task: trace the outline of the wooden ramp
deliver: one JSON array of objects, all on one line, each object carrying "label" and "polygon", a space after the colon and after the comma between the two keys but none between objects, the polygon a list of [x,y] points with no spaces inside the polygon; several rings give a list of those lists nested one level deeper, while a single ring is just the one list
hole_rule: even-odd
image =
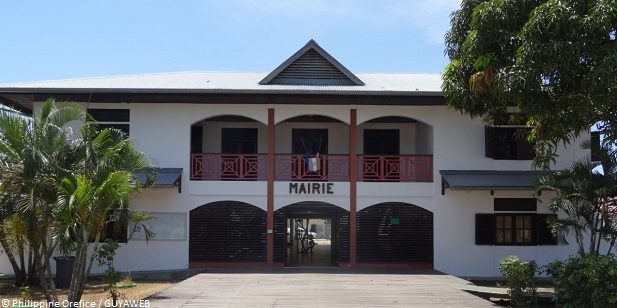
[{"label": "wooden ramp", "polygon": [[201,273],[149,298],[151,307],[281,307],[306,308],[333,307],[341,308],[362,307],[471,307],[477,308],[498,306],[490,302],[461,290],[460,287],[469,282],[459,278],[434,272],[428,274],[386,273],[343,271],[322,273],[316,272],[281,272],[242,273],[234,272],[223,273],[219,272]]}]

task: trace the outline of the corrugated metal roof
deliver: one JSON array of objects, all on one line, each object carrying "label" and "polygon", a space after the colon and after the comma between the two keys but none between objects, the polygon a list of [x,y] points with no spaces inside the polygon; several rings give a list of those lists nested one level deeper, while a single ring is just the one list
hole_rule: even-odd
[{"label": "corrugated metal roof", "polygon": [[450,189],[475,190],[507,189],[520,190],[532,190],[536,187],[540,177],[550,174],[550,171],[505,171],[483,170],[440,170],[443,186]]},{"label": "corrugated metal roof", "polygon": [[262,85],[258,82],[269,73],[259,72],[174,72],[164,73],[72,79],[0,84],[0,93],[16,93],[33,92],[49,90],[91,90],[95,91],[99,90],[117,92],[142,90],[150,92],[163,91],[196,91],[202,93],[258,93],[331,94],[410,95],[441,95],[441,76],[437,74],[377,73],[359,73],[355,75],[365,82],[364,86],[353,85],[349,86],[331,85]]}]

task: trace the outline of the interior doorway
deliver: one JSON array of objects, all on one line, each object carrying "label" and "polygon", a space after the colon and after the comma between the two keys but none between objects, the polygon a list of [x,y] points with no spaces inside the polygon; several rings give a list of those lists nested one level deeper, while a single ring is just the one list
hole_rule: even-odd
[{"label": "interior doorway", "polygon": [[323,155],[328,155],[328,129],[308,129],[292,128],[292,154],[307,155],[314,155],[318,154]]},{"label": "interior doorway", "polygon": [[335,205],[323,202],[311,201],[303,201],[282,207],[274,212],[274,252],[274,261],[279,262],[288,267],[336,267],[349,261],[349,211]]},{"label": "interior doorway", "polygon": [[399,155],[400,151],[400,133],[399,129],[364,129],[364,155]]},{"label": "interior doorway", "polygon": [[228,154],[258,154],[258,128],[221,128],[221,153]]},{"label": "interior doorway", "polygon": [[323,215],[299,216],[290,216],[286,219],[287,231],[286,242],[287,246],[286,257],[286,266],[293,267],[325,267],[334,266],[336,260],[335,249],[333,249],[333,242],[336,238],[333,230],[334,217]]}]

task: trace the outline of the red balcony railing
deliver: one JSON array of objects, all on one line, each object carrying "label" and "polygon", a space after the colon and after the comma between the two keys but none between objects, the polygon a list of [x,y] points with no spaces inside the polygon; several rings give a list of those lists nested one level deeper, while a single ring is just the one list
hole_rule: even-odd
[{"label": "red balcony railing", "polygon": [[275,157],[275,180],[308,181],[349,181],[349,155],[319,155],[318,157],[312,156],[309,158],[316,158],[319,166],[316,171],[312,171],[304,155],[281,155],[277,154]]},{"label": "red balcony railing", "polygon": [[433,178],[432,155],[409,155],[387,156],[358,155],[358,180],[366,182],[432,182]]},{"label": "red balcony railing", "polygon": [[267,156],[262,154],[248,154],[244,155],[230,154],[216,154],[196,153],[191,155],[191,180],[266,180],[266,160]]},{"label": "red balcony railing", "polygon": [[[433,155],[411,155],[389,156],[358,155],[358,181],[369,182],[433,182]],[[237,180],[244,181],[257,180],[261,181],[266,179],[266,170],[267,155],[263,154],[246,155],[197,153],[191,155],[191,180]],[[311,169],[304,155],[298,155],[276,154],[275,159],[275,180],[286,181],[349,181],[349,155],[322,155],[318,157],[310,156],[317,159],[320,168]]]}]

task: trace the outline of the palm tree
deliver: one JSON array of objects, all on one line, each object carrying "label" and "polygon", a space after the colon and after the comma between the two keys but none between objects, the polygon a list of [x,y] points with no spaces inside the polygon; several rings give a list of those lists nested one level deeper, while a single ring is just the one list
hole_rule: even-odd
[{"label": "palm tree", "polygon": [[56,242],[51,235],[56,222],[55,215],[57,211],[58,189],[57,180],[59,175],[65,174],[75,166],[75,157],[71,155],[71,142],[69,124],[73,121],[84,121],[86,114],[78,107],[69,105],[57,107],[52,99],[43,104],[38,118],[34,119],[6,109],[0,110],[0,180],[4,196],[2,204],[4,214],[10,215],[4,219],[18,215],[24,227],[28,247],[47,300],[51,302],[58,302],[58,297],[53,283],[50,265],[50,259],[56,247]]},{"label": "palm tree", "polygon": [[107,224],[112,221],[128,220],[129,214],[129,196],[133,193],[138,191],[145,185],[136,181],[135,172],[145,173],[147,179],[145,186],[151,184],[156,176],[156,172],[153,164],[147,156],[137,150],[132,141],[122,131],[114,129],[107,129],[99,130],[95,125],[85,124],[81,130],[82,138],[75,145],[76,152],[81,159],[78,168],[72,173],[68,174],[61,180],[59,200],[60,208],[58,217],[61,228],[57,230],[62,234],[75,234],[75,259],[68,300],[72,302],[78,302],[81,298],[87,278],[95,260],[95,254],[87,258],[89,242],[94,237],[94,251],[97,251],[102,233]]},{"label": "palm tree", "polygon": [[[11,264],[15,277],[15,286],[20,287],[26,284],[27,276],[24,257],[26,248],[24,244],[25,240],[22,235],[25,235],[25,232],[20,232],[22,228],[15,228],[16,218],[15,207],[11,197],[6,192],[2,191],[0,194],[0,244]],[[17,258],[19,257],[21,262],[19,264]]]},{"label": "palm tree", "polygon": [[[20,151],[23,145],[19,144],[24,140],[21,133],[25,131],[30,124],[29,118],[22,115],[18,112],[0,105],[0,170],[2,178],[0,180],[0,243],[12,266],[15,277],[15,286],[23,286],[26,282],[26,270],[23,260],[20,265],[17,261],[18,256],[24,255],[24,250],[23,239],[19,239],[19,234],[10,226],[16,213],[15,209],[16,207],[11,191],[12,188],[6,180],[12,177],[11,171],[14,171],[14,163],[19,160],[18,155],[9,156]],[[1,150],[7,148],[9,150]]]},{"label": "palm tree", "polygon": [[[21,271],[2,225],[11,219],[17,219],[24,230],[23,234],[46,298],[50,302],[58,302],[58,297],[52,278],[50,263],[51,256],[58,249],[65,253],[74,251],[76,255],[69,299],[72,303],[79,301],[94,260],[94,254],[87,260],[89,240],[94,237],[94,251],[98,249],[101,233],[107,222],[128,219],[130,215],[128,205],[129,195],[152,183],[156,175],[155,168],[149,158],[137,150],[132,141],[121,131],[113,129],[99,130],[95,125],[86,123],[86,114],[79,106],[71,105],[57,107],[53,100],[48,100],[41,106],[40,117],[33,119],[4,109],[0,111],[0,243],[7,252],[17,276]],[[75,136],[69,126],[75,123],[82,125],[80,136]],[[146,183],[137,183],[135,172],[143,172],[146,176]]]},{"label": "palm tree", "polygon": [[[607,255],[611,250],[617,236],[617,212],[611,207],[617,195],[617,153],[614,149],[602,147],[598,151],[600,159],[599,163],[587,159],[575,162],[572,167],[557,173],[541,178],[539,188],[556,191],[556,196],[549,201],[549,208],[555,213],[562,212],[563,216],[553,220],[551,224],[553,231],[563,239],[568,232],[573,232],[578,248],[578,253],[582,256],[589,255],[598,256],[603,242],[608,245]],[[602,170],[598,170],[598,166],[602,166]]]}]

